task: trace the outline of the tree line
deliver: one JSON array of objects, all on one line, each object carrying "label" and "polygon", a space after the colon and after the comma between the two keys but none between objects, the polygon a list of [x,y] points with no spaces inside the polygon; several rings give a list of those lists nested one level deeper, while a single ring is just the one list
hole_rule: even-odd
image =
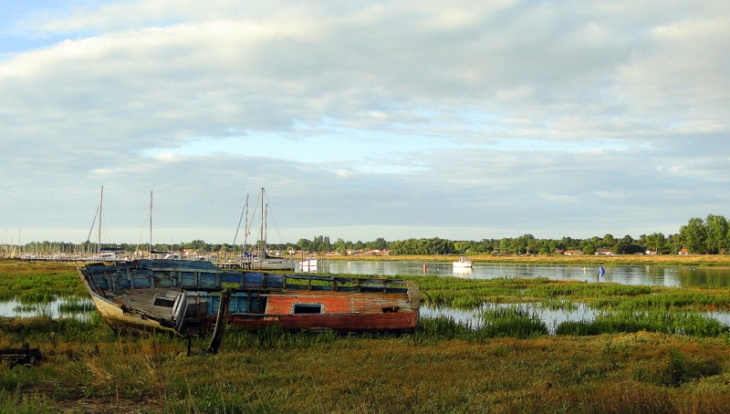
[{"label": "tree line", "polygon": [[518,237],[495,239],[483,239],[479,241],[455,241],[436,237],[430,238],[411,239],[387,242],[384,238],[379,238],[372,242],[351,242],[339,239],[332,244],[328,236],[317,236],[312,241],[301,238],[295,247],[313,252],[319,252],[369,249],[390,250],[391,255],[470,254],[510,253],[515,254],[551,254],[561,251],[579,251],[590,256],[601,250],[609,251],[614,254],[634,254],[652,251],[658,254],[676,254],[684,249],[693,254],[711,254],[726,253],[730,245],[730,231],[728,221],[724,216],[711,214],[705,219],[693,218],[685,225],[681,226],[678,233],[669,235],[659,232],[641,235],[636,239],[629,235],[618,238],[610,234],[583,239],[564,237],[560,239],[539,239],[528,233]]},{"label": "tree line", "polygon": [[[539,239],[530,234],[515,237],[496,239],[483,239],[479,241],[457,241],[438,238],[413,238],[389,242],[381,237],[373,241],[346,241],[340,238],[332,242],[328,236],[316,236],[311,240],[302,238],[296,243],[268,244],[269,250],[279,250],[283,252],[302,251],[314,253],[335,252],[342,254],[349,250],[389,250],[391,255],[411,255],[490,254],[504,253],[519,254],[553,254],[560,251],[579,251],[590,256],[602,249],[617,254],[633,254],[653,251],[659,254],[676,254],[684,249],[693,254],[713,254],[726,253],[730,247],[730,226],[725,216],[709,214],[704,220],[700,218],[691,218],[686,225],[681,226],[677,234],[665,235],[659,232],[640,236],[636,239],[629,235],[617,238],[610,234],[583,239],[564,237],[560,239]],[[45,241],[28,243],[20,248],[24,251],[40,254],[91,252],[95,250],[96,245],[88,241],[80,244]],[[230,252],[237,253],[242,250],[242,246],[225,243],[219,244],[206,243],[202,240],[172,244],[154,244],[151,250],[162,251],[180,251],[187,249],[211,252]],[[133,252],[138,249],[145,251],[150,247],[146,244],[114,244],[106,243],[103,247]],[[2,249],[7,250],[13,246],[4,245]]]}]

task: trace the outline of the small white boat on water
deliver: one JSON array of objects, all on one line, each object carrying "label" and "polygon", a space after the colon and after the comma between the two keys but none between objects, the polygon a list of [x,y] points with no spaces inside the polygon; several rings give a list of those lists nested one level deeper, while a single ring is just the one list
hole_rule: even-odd
[{"label": "small white boat on water", "polygon": [[468,258],[463,256],[458,258],[458,260],[453,262],[453,267],[456,268],[460,268],[464,269],[466,268],[471,269],[472,267],[472,261]]},{"label": "small white boat on water", "polygon": [[301,271],[310,272],[316,272],[318,263],[317,262],[317,258],[312,256],[310,256],[298,262],[299,268]]}]

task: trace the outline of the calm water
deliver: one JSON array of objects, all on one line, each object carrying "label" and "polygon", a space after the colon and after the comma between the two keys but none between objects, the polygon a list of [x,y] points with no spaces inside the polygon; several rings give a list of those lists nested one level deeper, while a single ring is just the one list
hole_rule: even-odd
[{"label": "calm water", "polygon": [[375,261],[335,261],[319,260],[317,270],[321,273],[364,275],[431,275],[483,279],[506,278],[546,278],[554,280],[576,280],[588,282],[610,282],[629,285],[668,286],[681,287],[730,287],[730,268],[667,267],[653,266],[605,266],[606,274],[598,277],[599,266],[555,266],[516,264],[478,264],[472,269],[454,269],[451,262],[428,262],[428,272],[423,271],[423,262]]},{"label": "calm water", "polygon": [[[451,318],[458,322],[464,323],[468,323],[475,328],[479,328],[484,324],[484,320],[481,315],[486,309],[494,309],[498,307],[512,307],[529,312],[544,322],[550,333],[554,334],[557,328],[561,323],[569,321],[584,321],[589,322],[595,320],[596,316],[599,312],[585,304],[579,303],[575,303],[575,308],[570,310],[564,309],[550,309],[529,303],[522,303],[518,304],[487,304],[479,309],[471,310],[459,310],[447,307],[437,307],[426,305],[421,305],[421,318],[434,318],[442,316],[446,316]],[[705,312],[704,314],[709,318],[714,319],[725,325],[730,325],[730,312]]]},{"label": "calm water", "polygon": [[[363,275],[429,275],[483,279],[506,278],[535,278],[540,277],[555,280],[576,280],[588,282],[611,282],[630,285],[730,288],[730,268],[663,267],[657,266],[616,266],[605,267],[606,272],[604,276],[598,277],[598,266],[587,267],[579,266],[553,266],[518,264],[478,264],[473,269],[459,270],[453,269],[451,262],[429,262],[427,272],[423,272],[423,262],[375,261],[335,261],[320,260],[316,269],[320,273]],[[59,309],[63,302],[61,300],[51,303],[28,306],[15,301],[0,302],[0,317],[14,317],[49,316],[53,318],[72,317],[85,317],[88,313],[62,313]],[[579,305],[574,311],[534,309],[550,329],[565,320],[592,320],[595,316],[595,310]],[[477,317],[480,311],[465,312],[452,309],[438,309],[425,306],[421,309],[424,317],[447,315],[459,320],[468,320],[475,324],[480,323]],[[730,324],[730,317],[725,314],[712,315],[726,324]]]},{"label": "calm water", "polygon": [[[54,319],[65,318],[74,318],[84,320],[89,318],[90,313],[81,311],[65,312],[61,310],[62,306],[70,302],[60,299],[49,303],[27,304],[13,300],[0,302],[0,317],[50,317]],[[94,307],[92,300],[84,300],[80,302],[90,309]],[[77,300],[72,303],[79,303]]]}]

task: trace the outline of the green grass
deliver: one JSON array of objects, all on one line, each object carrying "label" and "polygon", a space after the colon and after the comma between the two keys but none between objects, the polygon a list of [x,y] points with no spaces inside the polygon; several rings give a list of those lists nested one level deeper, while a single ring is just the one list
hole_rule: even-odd
[{"label": "green grass", "polygon": [[[529,310],[500,306],[483,312],[483,323],[475,326],[448,318],[423,319],[415,335],[354,335],[290,333],[274,328],[258,332],[228,329],[218,355],[204,354],[208,338],[191,339],[192,356],[188,356],[186,341],[164,335],[118,336],[91,311],[88,320],[36,318],[24,319],[0,319],[0,347],[39,346],[45,358],[40,365],[12,367],[0,363],[0,413],[63,412],[236,413],[559,413],[730,413],[730,335],[725,328],[700,313],[709,310],[728,310],[726,289],[695,289],[629,286],[529,279],[471,280],[425,276],[413,278],[424,293],[424,302],[475,309],[487,303],[531,303],[540,308],[569,310],[579,302],[602,310],[594,324],[560,324],[561,335],[546,335],[547,329]],[[47,294],[87,298],[72,266],[49,268],[27,263],[26,268],[0,263],[0,289],[14,288],[30,296]],[[73,304],[68,306],[81,310],[85,305]]]},{"label": "green grass", "polygon": [[730,311],[730,291],[723,289],[677,288],[623,285],[611,283],[591,283],[575,281],[559,281],[542,278],[530,279],[466,279],[430,276],[421,277],[403,277],[416,281],[422,293],[422,301],[438,306],[446,306],[458,309],[476,309],[488,303],[584,303],[596,309],[644,310]]},{"label": "green grass", "polygon": [[648,312],[604,312],[599,314],[594,321],[569,321],[561,323],[556,330],[557,335],[593,335],[636,332],[642,331],[659,332],[670,334],[681,334],[695,336],[721,336],[728,333],[729,328],[716,320],[694,312],[673,312],[652,311]]},{"label": "green grass", "polygon": [[75,265],[63,263],[47,262],[30,263],[8,260],[0,260],[0,300],[8,300],[17,299],[25,303],[45,303],[53,301],[59,296],[65,297],[67,296],[86,297],[86,293],[77,273]]}]

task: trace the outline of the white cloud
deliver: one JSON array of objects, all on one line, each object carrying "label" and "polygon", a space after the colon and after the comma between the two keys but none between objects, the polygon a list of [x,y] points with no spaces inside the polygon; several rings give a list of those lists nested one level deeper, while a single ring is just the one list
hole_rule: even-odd
[{"label": "white cloud", "polygon": [[82,220],[73,213],[102,183],[117,192],[120,212],[135,210],[132,201],[153,187],[183,203],[170,209],[176,226],[191,227],[190,220],[216,228],[226,225],[218,208],[237,208],[238,200],[225,191],[263,185],[284,198],[288,227],[303,217],[313,226],[365,226],[460,227],[534,233],[575,229],[570,217],[601,215],[607,227],[640,228],[648,211],[658,211],[652,225],[681,224],[698,207],[720,215],[727,204],[728,146],[730,9],[713,1],[694,3],[690,10],[684,2],[594,2],[589,5],[559,2],[411,2],[392,4],[365,2],[208,2],[150,0],[91,3],[61,12],[56,4],[14,22],[14,35],[48,39],[49,44],[6,56],[0,63],[0,176],[17,197],[0,200],[0,227],[31,222],[67,226]]}]

